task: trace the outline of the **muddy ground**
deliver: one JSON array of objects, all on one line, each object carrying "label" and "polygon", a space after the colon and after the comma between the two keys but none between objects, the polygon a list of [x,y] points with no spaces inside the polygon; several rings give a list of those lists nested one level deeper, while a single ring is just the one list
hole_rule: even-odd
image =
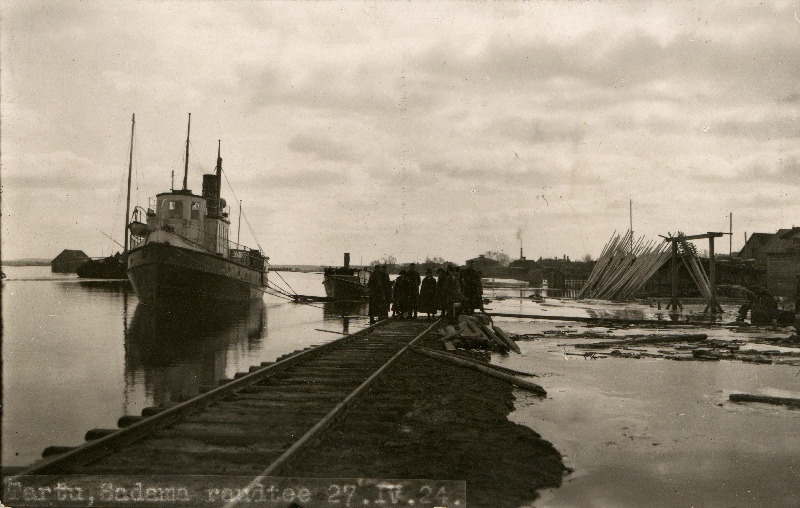
[{"label": "muddy ground", "polygon": [[279,473],[283,476],[341,478],[431,479],[466,480],[468,505],[478,507],[516,507],[536,499],[538,489],[559,487],[567,470],[559,452],[547,441],[531,429],[507,420],[515,399],[510,384],[478,372],[435,360],[416,353],[409,353],[400,359],[384,377],[319,440],[308,447]]}]

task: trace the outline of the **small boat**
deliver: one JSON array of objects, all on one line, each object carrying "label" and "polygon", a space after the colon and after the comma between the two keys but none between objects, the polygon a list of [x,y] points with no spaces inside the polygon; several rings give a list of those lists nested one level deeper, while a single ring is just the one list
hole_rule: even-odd
[{"label": "small boat", "polygon": [[125,255],[119,252],[112,256],[96,259],[91,259],[83,263],[76,268],[76,272],[79,278],[114,279],[127,279]]},{"label": "small boat", "polygon": [[141,304],[167,309],[184,309],[197,312],[223,304],[246,304],[251,300],[260,299],[268,282],[267,258],[260,249],[251,249],[229,239],[230,220],[226,202],[221,196],[222,163],[220,142],[215,173],[203,175],[202,195],[197,195],[187,188],[190,120],[187,135],[183,187],[158,194],[155,199],[155,208],[148,208],[145,213],[146,223],[134,220],[129,227],[132,237],[131,247],[127,257],[127,273]]},{"label": "small boat", "polygon": [[326,293],[326,295],[336,301],[353,300],[361,300],[369,298],[369,290],[367,286],[370,273],[365,269],[357,269],[350,266],[350,253],[344,253],[344,262],[342,267],[328,267],[323,270],[324,277],[323,282]]}]

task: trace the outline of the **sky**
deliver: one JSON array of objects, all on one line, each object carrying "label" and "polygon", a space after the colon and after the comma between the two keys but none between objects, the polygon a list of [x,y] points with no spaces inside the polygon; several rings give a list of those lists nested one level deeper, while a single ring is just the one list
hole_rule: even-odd
[{"label": "sky", "polygon": [[[338,264],[347,251],[355,264],[391,256],[405,262],[440,256],[457,263],[487,251],[502,251],[517,259],[521,243],[527,258],[598,255],[613,233],[628,229],[631,200],[634,233],[652,238],[680,231],[689,234],[727,230],[733,212],[733,250],[740,249],[747,234],[800,225],[800,2],[466,2],[0,1],[0,169],[3,259],[54,257],[66,247],[99,257],[120,249],[105,234],[122,243],[131,115],[136,114],[132,203],[147,207],[150,198],[182,183],[188,113],[192,114],[188,186],[199,195],[203,173],[213,171],[219,139],[227,181],[223,188],[236,232],[239,200],[243,202],[242,244],[261,245],[273,264]],[[728,253],[728,237],[718,240],[717,252]]]}]

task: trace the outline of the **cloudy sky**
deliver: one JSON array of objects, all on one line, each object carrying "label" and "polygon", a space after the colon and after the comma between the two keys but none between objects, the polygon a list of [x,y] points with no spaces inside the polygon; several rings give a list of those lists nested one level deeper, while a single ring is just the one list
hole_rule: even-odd
[{"label": "cloudy sky", "polygon": [[[214,168],[217,139],[221,139],[225,170],[233,189],[223,187],[236,226],[237,199],[272,263],[339,263],[342,252],[351,251],[355,263],[392,255],[404,262],[439,255],[458,262],[491,249],[518,256],[520,233],[527,257],[598,255],[611,234],[628,228],[629,200],[633,200],[634,231],[653,237],[679,230],[689,233],[728,230],[728,212],[734,212],[734,250],[741,248],[744,234],[800,225],[800,2],[469,2],[45,2],[2,1],[1,116],[2,258],[53,257],[65,248],[81,249],[95,257],[118,249],[103,233],[121,241],[131,114],[136,113],[133,202],[146,207],[148,198],[181,182],[187,115],[192,112],[189,188],[200,192],[202,174]],[[245,226],[242,241],[254,244]]]}]

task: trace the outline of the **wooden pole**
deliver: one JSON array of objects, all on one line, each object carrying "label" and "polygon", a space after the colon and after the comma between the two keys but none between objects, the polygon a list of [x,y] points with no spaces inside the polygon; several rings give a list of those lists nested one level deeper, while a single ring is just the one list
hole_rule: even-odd
[{"label": "wooden pole", "polygon": [[674,312],[677,312],[678,308],[678,256],[677,241],[671,241],[672,245],[671,279],[672,285],[670,309]]},{"label": "wooden pole", "polygon": [[411,348],[413,352],[431,357],[438,360],[454,363],[458,365],[482,372],[490,376],[504,380],[520,388],[526,389],[540,396],[544,397],[548,394],[543,387],[530,381],[481,365],[467,359],[463,359],[426,349],[417,349]]},{"label": "wooden pole", "polygon": [[182,189],[187,191],[188,168],[189,154],[189,143],[190,133],[191,117],[191,113],[189,113],[188,119],[187,134],[186,147],[185,162],[185,166],[183,182],[183,186]]},{"label": "wooden pole", "polygon": [[633,231],[632,210],[632,198],[629,202],[629,211],[630,223],[631,243],[631,250],[633,250]]},{"label": "wooden pole", "polygon": [[129,159],[126,208],[125,217],[124,242],[123,253],[127,253],[129,245],[129,223],[131,186],[132,176],[132,159],[134,138],[135,118],[135,114],[132,114],[132,120],[131,135]]},{"label": "wooden pole", "polygon": [[710,305],[710,309],[712,313],[718,313],[722,311],[717,301],[716,294],[716,269],[715,264],[714,241],[714,237],[709,235],[709,283],[711,300]]}]

